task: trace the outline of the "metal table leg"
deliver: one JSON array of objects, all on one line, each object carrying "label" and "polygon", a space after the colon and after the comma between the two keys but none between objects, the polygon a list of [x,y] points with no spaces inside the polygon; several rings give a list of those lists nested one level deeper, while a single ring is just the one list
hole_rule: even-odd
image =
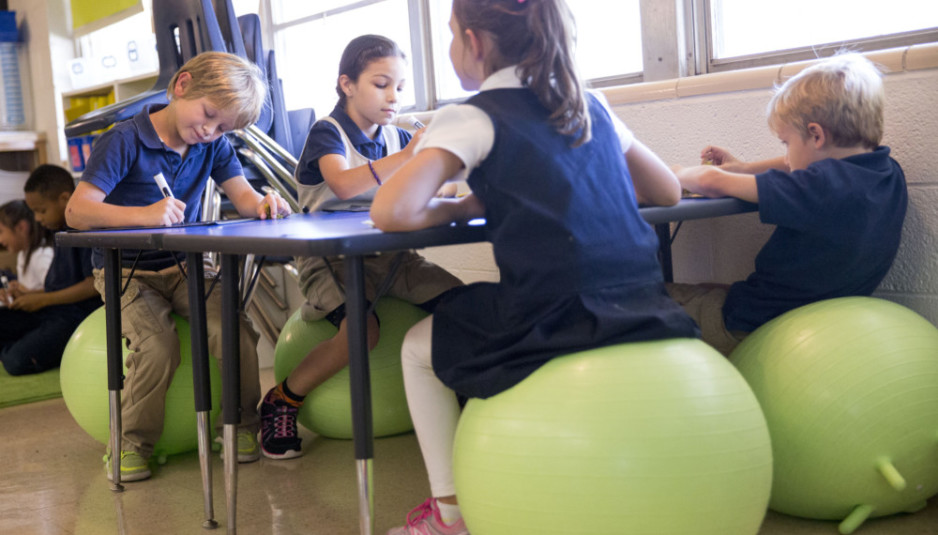
[{"label": "metal table leg", "polygon": [[238,255],[225,254],[221,256],[222,316],[222,346],[223,378],[222,396],[225,486],[227,507],[227,534],[236,535],[237,473],[238,456],[237,437],[237,429],[241,421],[240,408],[240,352],[239,341],[240,337],[238,315],[240,306]]},{"label": "metal table leg", "polygon": [[654,225],[659,242],[659,258],[665,282],[673,282],[673,266],[672,259],[671,238],[670,223],[663,223]]},{"label": "metal table leg", "polygon": [[202,526],[206,529],[214,529],[218,525],[214,518],[213,502],[210,433],[210,415],[212,408],[207,337],[204,274],[201,253],[187,253],[187,277],[190,311],[189,319],[193,373],[194,400],[197,417],[198,448],[203,490],[204,520]]},{"label": "metal table leg", "polygon": [[104,249],[104,260],[106,337],[109,399],[109,424],[110,438],[112,491],[123,492],[120,469],[121,461],[121,391],[123,387],[123,357],[122,352],[120,290],[121,272],[120,251],[116,249]]},{"label": "metal table leg", "polygon": [[364,290],[364,279],[363,258],[359,256],[346,257],[346,296],[347,324],[349,340],[349,364],[354,443],[359,500],[360,530],[361,535],[372,535],[374,529],[372,465],[373,459],[373,433],[370,382],[370,368],[368,358],[366,305]]}]

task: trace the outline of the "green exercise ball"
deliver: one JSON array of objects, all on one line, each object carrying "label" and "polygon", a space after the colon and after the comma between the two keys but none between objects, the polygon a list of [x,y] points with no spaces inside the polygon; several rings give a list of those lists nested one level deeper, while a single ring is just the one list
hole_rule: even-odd
[{"label": "green exercise ball", "polygon": [[[60,379],[63,398],[69,411],[80,427],[96,440],[108,445],[109,433],[109,393],[107,381],[107,357],[105,311],[102,307],[92,313],[77,327],[65,349],[61,363]],[[183,319],[174,315],[180,340],[181,360],[166,395],[164,425],[160,439],[154,446],[154,454],[157,458],[198,449],[197,422],[194,401],[192,365],[189,324]],[[212,392],[212,407],[211,420],[215,421],[220,413],[221,379],[215,359],[210,359],[209,369]],[[130,351],[123,346],[124,360]]]},{"label": "green exercise ball", "polygon": [[493,535],[525,533],[568,535],[572,533],[650,535],[756,535],[766,511],[772,479],[772,456],[767,426],[755,397],[738,372],[715,350],[696,339],[674,339],[609,346],[553,359],[512,388],[488,399],[470,399],[459,421],[454,446],[454,472],[457,495],[468,528],[473,535]]},{"label": "green exercise ball", "polygon": [[[411,326],[427,316],[426,312],[415,306],[396,298],[384,297],[377,302],[376,312],[380,322],[380,340],[369,356],[374,437],[381,437],[404,433],[413,429],[404,391],[400,352],[404,336]],[[349,439],[353,437],[351,415],[351,402],[349,373],[347,367],[311,392],[299,412],[298,421],[304,426],[322,436],[330,438]],[[309,322],[302,320],[299,309],[285,323],[275,348],[275,378],[279,383],[297,366],[314,346],[336,335],[337,328],[325,319]]]},{"label": "green exercise ball", "polygon": [[734,350],[730,357],[758,397],[765,414],[773,441],[774,477],[770,509],[800,517],[841,521],[840,533],[851,533],[867,518],[917,510],[938,491],[938,329],[916,313],[900,305],[878,298],[852,297],[822,301],[792,310],[757,329]]}]

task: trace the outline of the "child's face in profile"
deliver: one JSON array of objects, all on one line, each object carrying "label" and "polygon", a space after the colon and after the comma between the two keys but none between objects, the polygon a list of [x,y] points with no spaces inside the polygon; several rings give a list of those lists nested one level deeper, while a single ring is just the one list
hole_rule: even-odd
[{"label": "child's face in profile", "polygon": [[462,88],[468,91],[474,91],[479,89],[482,81],[477,75],[473,75],[471,56],[471,52],[465,43],[466,35],[461,29],[455,15],[451,15],[449,25],[452,35],[452,39],[450,49],[450,58],[455,72],[460,81]]},{"label": "child's face in profile", "polygon": [[56,231],[65,228],[65,208],[68,202],[69,194],[63,193],[57,198],[49,198],[37,192],[25,192],[25,201],[28,207],[34,212],[34,216],[37,222],[47,229]]},{"label": "child's face in profile", "polygon": [[406,62],[398,56],[390,56],[372,60],[360,74],[357,81],[346,80],[344,86],[346,92],[347,102],[346,110],[360,128],[364,130],[371,125],[387,125],[391,123],[400,109],[400,97],[405,85],[407,70]]},{"label": "child's face in profile", "polygon": [[11,252],[17,253],[25,249],[26,245],[26,238],[22,236],[13,229],[0,222],[0,245],[1,245]]},{"label": "child's face in profile", "polygon": [[775,127],[776,134],[786,148],[785,161],[791,171],[806,169],[809,165],[827,157],[819,151],[812,136],[804,138],[801,132],[796,129],[792,126],[787,124],[776,124]]}]

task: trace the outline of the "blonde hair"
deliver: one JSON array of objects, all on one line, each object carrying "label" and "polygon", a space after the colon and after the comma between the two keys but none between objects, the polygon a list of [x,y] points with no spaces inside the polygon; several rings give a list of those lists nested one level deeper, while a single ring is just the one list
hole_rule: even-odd
[{"label": "blonde hair", "polygon": [[267,92],[267,87],[260,69],[254,64],[238,56],[222,52],[204,52],[187,61],[175,74],[169,84],[167,96],[173,99],[173,89],[181,73],[188,72],[191,76],[191,81],[180,98],[189,100],[206,97],[214,105],[219,108],[235,110],[237,119],[233,129],[243,128],[256,122],[265,103]]},{"label": "blonde hair", "polygon": [[573,59],[575,24],[572,14],[563,0],[453,0],[453,14],[461,30],[486,31],[492,38],[497,49],[486,66],[492,72],[511,65],[517,65],[522,82],[535,94],[540,102],[550,112],[549,121],[560,134],[571,135],[579,134],[572,146],[582,145],[591,139],[591,127],[586,93]]},{"label": "blonde hair", "polygon": [[797,130],[805,140],[808,136],[808,123],[817,123],[823,128],[835,147],[850,147],[861,145],[869,149],[878,147],[883,136],[884,124],[883,110],[885,98],[881,72],[864,56],[854,53],[841,53],[824,60],[805,69],[784,83],[772,98],[768,106],[769,127],[776,131],[779,124],[789,125]]}]

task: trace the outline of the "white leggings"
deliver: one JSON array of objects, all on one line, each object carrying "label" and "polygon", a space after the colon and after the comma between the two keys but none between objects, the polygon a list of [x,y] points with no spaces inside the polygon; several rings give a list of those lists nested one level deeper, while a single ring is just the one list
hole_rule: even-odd
[{"label": "white leggings", "polygon": [[431,360],[432,322],[433,317],[429,316],[412,327],[405,336],[402,348],[402,363],[406,394],[413,423],[428,474],[432,496],[438,498],[456,495],[453,478],[453,443],[459,416],[459,406],[455,393],[441,382],[434,373]]}]

